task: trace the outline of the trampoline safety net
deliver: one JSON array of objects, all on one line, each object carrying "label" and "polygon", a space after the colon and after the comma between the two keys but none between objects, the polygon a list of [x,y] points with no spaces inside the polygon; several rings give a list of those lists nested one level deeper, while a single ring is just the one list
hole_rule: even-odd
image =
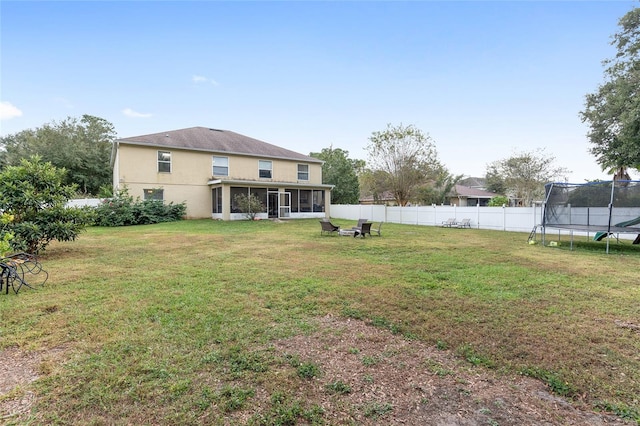
[{"label": "trampoline safety net", "polygon": [[604,231],[624,233],[640,233],[640,181],[600,181],[582,184],[560,183],[550,183],[545,186],[545,202],[543,214],[543,226],[554,228],[562,228]]}]

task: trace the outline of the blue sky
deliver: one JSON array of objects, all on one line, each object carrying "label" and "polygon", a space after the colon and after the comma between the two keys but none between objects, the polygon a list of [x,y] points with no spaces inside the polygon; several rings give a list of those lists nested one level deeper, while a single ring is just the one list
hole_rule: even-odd
[{"label": "blue sky", "polygon": [[388,1],[297,1],[97,2],[9,1],[0,1],[0,135],[4,136],[55,121],[90,114],[112,122],[120,138],[196,126],[227,129],[306,154],[331,146],[349,151],[350,158],[368,159],[365,150],[372,132],[386,129],[387,123],[414,125],[433,138],[439,157],[452,173],[483,177],[488,163],[525,151],[541,149],[556,158],[555,164],[571,170],[570,182],[607,177],[588,152],[587,127],[578,118],[586,95],[604,81],[602,61],[616,54],[610,42],[620,17],[640,3],[630,0],[588,1]]}]

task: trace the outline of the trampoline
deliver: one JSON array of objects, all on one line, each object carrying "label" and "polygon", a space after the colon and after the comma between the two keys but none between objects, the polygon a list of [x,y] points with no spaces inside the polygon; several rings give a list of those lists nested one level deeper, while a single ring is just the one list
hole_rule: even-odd
[{"label": "trampoline", "polygon": [[573,248],[573,235],[574,231],[594,233],[594,240],[599,241],[606,238],[607,243],[606,250],[609,254],[609,237],[624,234],[637,234],[634,244],[640,244],[640,181],[619,181],[601,181],[577,184],[558,182],[545,184],[545,198],[542,221],[542,240],[545,245],[546,229],[569,230],[571,237],[571,248]]}]

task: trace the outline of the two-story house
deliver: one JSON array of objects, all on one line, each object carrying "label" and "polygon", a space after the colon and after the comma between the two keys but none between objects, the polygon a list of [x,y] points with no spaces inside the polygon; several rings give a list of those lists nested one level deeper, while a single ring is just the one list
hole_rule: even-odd
[{"label": "two-story house", "polygon": [[264,207],[258,218],[329,218],[330,193],[332,186],[322,184],[322,161],[317,159],[230,131],[199,127],[184,129],[119,139],[114,142],[111,159],[113,170],[113,185],[115,191],[126,187],[130,195],[146,199],[155,199],[177,203],[186,202],[188,218],[210,218],[226,220],[244,219],[245,215],[239,210],[234,197],[238,194],[253,194],[261,200]]}]

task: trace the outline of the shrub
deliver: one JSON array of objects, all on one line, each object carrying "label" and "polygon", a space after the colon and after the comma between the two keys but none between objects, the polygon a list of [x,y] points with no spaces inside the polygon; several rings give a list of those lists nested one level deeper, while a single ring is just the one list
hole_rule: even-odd
[{"label": "shrub", "polygon": [[507,206],[509,205],[509,201],[508,197],[504,196],[493,196],[489,201],[488,206],[492,206],[499,207],[504,205]]},{"label": "shrub", "polygon": [[13,216],[3,212],[0,216],[0,257],[3,257],[11,248],[10,242],[13,237],[13,233],[9,232],[7,227],[13,220]]},{"label": "shrub", "polygon": [[51,241],[73,241],[86,226],[91,224],[93,220],[92,214],[88,208],[70,208],[65,205],[76,192],[75,185],[64,185],[66,170],[56,168],[50,163],[42,162],[40,157],[35,156],[28,159],[23,159],[19,166],[8,166],[0,174],[0,211],[12,216],[12,221],[3,221],[0,237],[5,243],[9,241],[5,235],[11,234],[10,245],[13,250],[36,254],[44,250]]},{"label": "shrub", "polygon": [[172,203],[166,204],[159,200],[141,200],[130,195],[125,187],[112,198],[104,200],[95,210],[96,219],[94,223],[98,226],[110,226],[108,227],[148,224],[181,220],[186,212],[186,204],[182,203],[176,204]]},{"label": "shrub", "polygon": [[256,195],[252,194],[248,195],[244,194],[237,194],[234,198],[235,203],[237,207],[240,212],[244,213],[247,219],[254,220],[257,214],[264,211],[264,205],[260,199]]}]

